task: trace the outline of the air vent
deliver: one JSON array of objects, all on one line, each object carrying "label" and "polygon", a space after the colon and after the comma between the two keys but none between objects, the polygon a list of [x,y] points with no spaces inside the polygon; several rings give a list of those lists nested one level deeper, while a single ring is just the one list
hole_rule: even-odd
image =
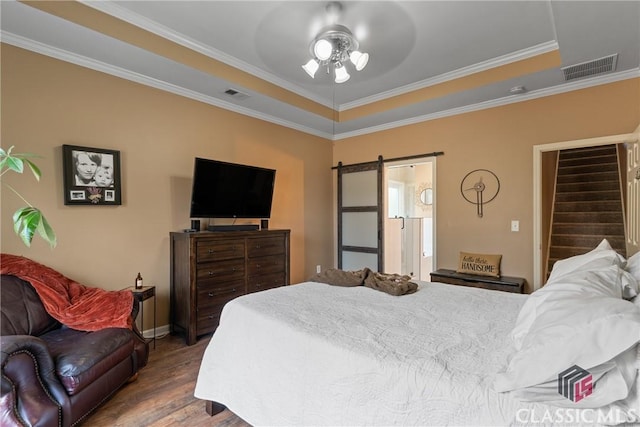
[{"label": "air vent", "polygon": [[614,54],[609,56],[561,68],[563,72],[566,81],[572,80],[589,76],[592,76],[608,72],[614,71],[616,68],[618,54]]},{"label": "air vent", "polygon": [[230,88],[223,92],[232,97],[236,100],[243,100],[249,98],[250,95],[244,93],[232,88]]}]

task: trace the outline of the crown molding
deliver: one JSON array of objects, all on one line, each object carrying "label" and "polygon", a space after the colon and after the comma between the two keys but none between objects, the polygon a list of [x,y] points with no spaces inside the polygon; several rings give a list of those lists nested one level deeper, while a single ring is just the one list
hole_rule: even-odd
[{"label": "crown molding", "polygon": [[528,92],[524,94],[514,95],[442,111],[435,113],[417,116],[412,118],[391,122],[354,131],[341,133],[334,135],[333,140],[339,140],[368,134],[423,122],[467,113],[521,102],[550,96],[616,82],[634,78],[640,78],[640,68],[595,77],[563,84],[548,88]]},{"label": "crown molding", "polygon": [[564,93],[633,78],[640,78],[640,68],[579,80],[549,88],[531,91],[524,94],[514,95],[456,108],[365,128],[353,131],[336,134],[332,134],[243,107],[175,85],[99,61],[4,31],[0,31],[2,42],[60,60],[91,69],[185,97],[227,110],[275,124],[332,141],[345,139],[423,122],[506,105]]},{"label": "crown molding", "polygon": [[551,41],[528,48],[465,67],[427,79],[399,87],[351,102],[342,104],[338,106],[339,111],[344,111],[380,101],[396,96],[423,89],[432,86],[465,77],[491,69],[506,65],[553,51],[558,50],[560,45],[555,41]]},{"label": "crown molding", "polygon": [[213,47],[190,38],[183,34],[129,10],[110,1],[79,0],[80,3],[152,33],[194,51],[223,63],[304,97],[329,108],[333,108],[331,102],[290,82],[234,57]]},{"label": "crown molding", "polygon": [[188,37],[157,22],[140,15],[111,1],[77,0],[82,4],[109,15],[211,58],[219,61],[297,94],[329,108],[337,108],[338,112],[358,107],[417,90],[515,62],[560,49],[557,41],[551,41],[485,61],[428,79],[383,92],[351,102],[335,106],[328,100],[263,70],[215,48]]},{"label": "crown molding", "polygon": [[201,102],[250,117],[279,125],[330,140],[334,137],[331,134],[263,113],[222,100],[169,83],[99,61],[17,35],[4,31],[0,31],[2,42],[56,59],[90,69],[138,83]]}]

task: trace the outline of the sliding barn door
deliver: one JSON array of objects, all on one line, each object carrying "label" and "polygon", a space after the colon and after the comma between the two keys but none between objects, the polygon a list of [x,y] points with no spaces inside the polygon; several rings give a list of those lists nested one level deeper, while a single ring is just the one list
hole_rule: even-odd
[{"label": "sliding barn door", "polygon": [[338,205],[338,268],[345,270],[357,270],[367,267],[375,271],[383,271],[383,261],[382,180],[382,156],[377,161],[355,165],[343,166],[339,163],[337,181]]}]

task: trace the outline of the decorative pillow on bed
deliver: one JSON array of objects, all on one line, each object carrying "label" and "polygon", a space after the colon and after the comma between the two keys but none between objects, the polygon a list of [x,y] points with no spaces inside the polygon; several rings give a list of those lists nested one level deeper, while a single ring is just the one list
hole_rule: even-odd
[{"label": "decorative pillow on bed", "polygon": [[457,270],[458,273],[472,274],[495,277],[500,277],[500,264],[502,255],[478,254],[472,253],[460,252],[459,259],[459,264]]},{"label": "decorative pillow on bed", "polygon": [[624,266],[625,262],[624,257],[614,251],[607,240],[603,239],[601,243],[596,248],[589,252],[558,261],[554,264],[549,278],[547,284],[564,275],[569,274],[578,270],[595,269],[612,265]]}]

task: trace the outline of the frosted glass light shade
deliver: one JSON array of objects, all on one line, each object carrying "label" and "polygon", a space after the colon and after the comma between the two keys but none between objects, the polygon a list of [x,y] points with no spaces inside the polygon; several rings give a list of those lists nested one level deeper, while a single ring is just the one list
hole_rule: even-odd
[{"label": "frosted glass light shade", "polygon": [[340,67],[335,68],[335,82],[338,83],[342,83],[347,81],[350,77],[346,69],[342,64]]},{"label": "frosted glass light shade", "polygon": [[333,49],[332,45],[328,40],[322,39],[316,42],[314,46],[314,53],[318,59],[323,61],[328,60],[331,56]]},{"label": "frosted glass light shade", "polygon": [[311,59],[304,65],[302,67],[308,75],[314,78],[315,74],[317,71],[319,67],[319,65],[317,61],[313,59]]},{"label": "frosted glass light shade", "polygon": [[364,69],[367,64],[369,59],[369,55],[368,53],[364,53],[357,51],[353,51],[350,55],[350,59],[353,64],[354,64],[357,71],[362,71],[360,70]]}]

